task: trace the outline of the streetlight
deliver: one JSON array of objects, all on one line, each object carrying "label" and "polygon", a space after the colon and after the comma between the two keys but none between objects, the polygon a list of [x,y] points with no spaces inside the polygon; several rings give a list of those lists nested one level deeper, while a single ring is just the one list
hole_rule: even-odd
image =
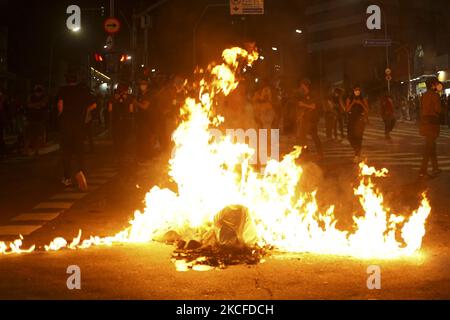
[{"label": "streetlight", "polygon": [[301,29],[297,29],[294,31],[298,34],[301,34],[302,32],[302,30]]},{"label": "streetlight", "polygon": [[278,51],[278,48],[276,47],[272,47],[273,52],[274,51]]}]

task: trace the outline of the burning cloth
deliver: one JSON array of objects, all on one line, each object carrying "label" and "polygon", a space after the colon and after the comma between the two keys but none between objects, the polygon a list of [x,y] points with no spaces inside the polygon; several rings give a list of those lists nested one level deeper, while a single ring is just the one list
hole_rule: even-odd
[{"label": "burning cloth", "polygon": [[232,205],[225,208],[217,214],[214,220],[214,224],[215,226],[214,231],[216,244],[223,246],[249,246],[254,245],[257,241],[257,236],[255,227],[246,207],[238,205]]}]

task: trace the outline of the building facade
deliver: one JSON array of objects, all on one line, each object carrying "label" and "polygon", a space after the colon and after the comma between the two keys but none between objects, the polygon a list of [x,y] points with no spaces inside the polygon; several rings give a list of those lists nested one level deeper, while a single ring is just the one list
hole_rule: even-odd
[{"label": "building facade", "polygon": [[[308,2],[305,12],[307,23],[308,49],[319,76],[322,89],[332,86],[344,86],[348,87],[356,83],[366,86],[367,91],[385,91],[388,87],[385,72],[386,67],[392,70],[390,85],[407,87],[410,79],[420,79],[411,81],[413,90],[416,84],[414,81],[420,81],[423,75],[436,74],[440,71],[448,71],[450,35],[450,2],[446,0],[427,1],[423,0],[384,0],[376,1],[354,0],[317,0]],[[368,30],[366,23],[369,16],[366,9],[371,5],[378,5],[381,10],[381,30]],[[368,45],[372,39],[389,39],[390,46],[378,46]]]}]

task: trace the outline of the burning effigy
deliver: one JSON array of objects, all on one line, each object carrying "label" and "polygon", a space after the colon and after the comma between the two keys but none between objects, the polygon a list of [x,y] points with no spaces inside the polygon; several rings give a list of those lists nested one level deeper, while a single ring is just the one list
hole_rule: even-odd
[{"label": "burning effigy", "polygon": [[[145,210],[136,211],[127,228],[114,235],[106,237],[92,236],[82,240],[81,232],[71,241],[58,237],[43,248],[48,251],[56,251],[64,248],[74,250],[85,249],[92,246],[113,245],[117,243],[148,243],[154,241],[166,241],[176,246],[173,258],[178,270],[204,270],[240,262],[252,264],[260,262],[270,249],[285,252],[328,254],[364,258],[393,258],[413,255],[420,250],[425,232],[425,224],[432,208],[424,193],[416,210],[402,214],[395,213],[385,206],[382,193],[375,186],[373,178],[385,178],[388,173],[386,169],[378,170],[363,163],[359,164],[359,184],[353,191],[360,204],[359,214],[353,216],[354,227],[350,230],[337,229],[333,203],[323,210],[319,208],[315,194],[321,191],[305,192],[299,190],[298,185],[303,176],[303,167],[296,162],[301,153],[301,147],[296,147],[281,160],[269,160],[263,172],[255,170],[250,161],[255,151],[249,145],[232,141],[229,137],[213,138],[209,129],[218,128],[225,119],[215,109],[219,96],[228,95],[240,85],[237,75],[242,68],[250,66],[258,60],[258,51],[248,51],[238,47],[223,50],[222,63],[209,65],[202,73],[203,77],[197,84],[197,95],[186,99],[180,111],[180,123],[172,137],[175,148],[169,163],[169,179],[176,184],[176,190],[155,186],[145,195]],[[35,250],[35,246],[23,249],[22,238],[10,243],[0,242],[0,253],[5,254],[29,253]]]}]

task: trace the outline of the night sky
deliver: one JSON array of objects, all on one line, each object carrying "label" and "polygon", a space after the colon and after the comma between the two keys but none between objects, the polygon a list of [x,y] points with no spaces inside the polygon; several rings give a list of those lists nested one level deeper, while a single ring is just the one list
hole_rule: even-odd
[{"label": "night sky", "polygon": [[[9,56],[8,67],[9,71],[33,81],[44,81],[47,77],[51,47],[54,42],[54,64],[63,59],[68,63],[79,64],[87,59],[87,55],[102,50],[106,37],[103,27],[104,18],[97,9],[105,5],[107,16],[109,12],[109,0],[64,0],[60,1],[52,0],[0,0],[1,16],[0,24],[9,27]],[[206,63],[218,54],[225,46],[239,44],[246,40],[254,40],[260,45],[268,48],[290,35],[282,30],[294,30],[300,24],[301,1],[287,0],[282,2],[267,0],[266,5],[266,15],[248,17],[245,23],[238,17],[230,17],[229,7],[213,8],[207,12],[198,25],[198,57],[200,63]],[[152,65],[170,72],[179,70],[187,71],[192,68],[192,30],[206,5],[217,1],[199,0],[195,1],[177,0],[170,0],[154,13],[153,27],[150,33],[150,58]],[[116,15],[122,22],[122,29],[117,38],[118,47],[123,50],[129,50],[129,39],[130,31],[124,20],[123,15],[131,22],[132,8],[145,8],[158,0],[116,0]],[[71,33],[65,28],[66,9],[69,4],[78,4],[82,9],[82,32],[78,34]],[[143,42],[142,33],[138,42]]]},{"label": "night sky", "polygon": [[[60,1],[40,0],[15,1],[1,0],[1,24],[8,27],[9,39],[8,67],[10,72],[37,80],[40,77],[45,78],[48,71],[49,60],[52,44],[54,44],[54,50],[55,62],[62,57],[70,62],[77,63],[81,58],[103,46],[106,36],[103,30],[103,17],[98,9],[104,4],[108,15],[109,1],[92,1],[82,0],[72,1],[64,0]],[[65,24],[66,18],[66,7],[71,4],[78,4],[82,9],[82,32],[78,34],[72,33],[68,31]],[[134,1],[123,0],[119,2],[121,11],[130,18],[131,7]]]}]

